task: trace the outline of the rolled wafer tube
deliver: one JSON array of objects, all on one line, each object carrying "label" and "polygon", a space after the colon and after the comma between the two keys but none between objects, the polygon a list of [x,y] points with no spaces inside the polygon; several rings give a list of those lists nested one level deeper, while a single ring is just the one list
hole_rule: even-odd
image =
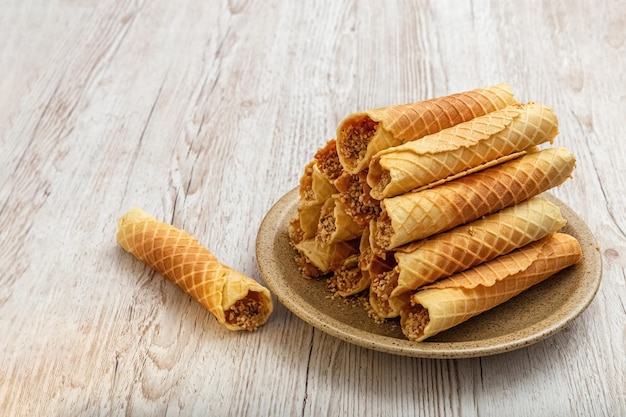
[{"label": "rolled wafer tube", "polygon": [[410,340],[422,341],[503,303],[534,285],[539,283],[561,270],[582,260],[582,253],[579,243],[574,237],[559,233],[554,233],[538,241],[448,278],[436,282],[413,294],[409,302],[401,310],[401,324],[403,332]]},{"label": "rolled wafer tube", "polygon": [[298,213],[298,217],[297,217],[302,234],[299,240],[307,240],[315,237],[317,231],[322,205],[323,204],[299,204],[297,208]]},{"label": "rolled wafer tube", "polygon": [[327,274],[341,266],[346,258],[354,254],[358,253],[359,240],[343,241],[330,244],[323,244],[314,239],[303,240],[293,246],[298,252],[296,260],[305,277],[310,278]]},{"label": "rolled wafer tube", "polygon": [[575,165],[575,157],[564,148],[550,148],[537,152],[528,154],[516,159],[458,179],[434,188],[414,193],[409,193],[382,200],[381,204],[382,212],[377,220],[376,245],[388,251],[410,242],[428,237],[526,200],[564,182],[571,174]]},{"label": "rolled wafer tube", "polygon": [[530,103],[524,106],[510,106],[502,110],[498,110],[408,143],[381,151],[374,156],[369,165],[367,181],[371,189],[371,196],[377,199],[395,196],[441,180],[459,173],[479,167],[483,169],[489,166],[490,162],[497,163],[498,159],[553,140],[558,133],[558,119],[551,109],[543,105]]},{"label": "rolled wafer tube", "polygon": [[139,208],[133,208],[119,220],[117,242],[127,251],[172,281],[212,313],[222,325],[231,330],[254,330],[266,322],[273,309],[271,294],[267,289],[254,280],[219,262],[216,257],[191,236],[185,232],[165,223],[160,222]]},{"label": "rolled wafer tube", "polygon": [[388,271],[393,270],[393,256],[387,256],[384,258],[375,255],[371,261],[369,273],[371,282],[370,285],[369,302],[372,309],[380,318],[393,318],[399,316],[402,308],[408,301],[410,297],[410,293],[406,293],[393,297],[381,288],[385,284],[385,280],[388,276]]},{"label": "rolled wafer tube", "polygon": [[366,227],[363,232],[360,242],[359,247],[359,266],[362,271],[369,276],[369,271],[372,259],[374,255],[372,247],[373,237],[371,231],[375,230],[375,220],[372,220]]},{"label": "rolled wafer tube", "polygon": [[359,267],[359,254],[354,254],[344,260],[343,264],[338,269],[334,271],[329,281],[329,287],[333,293],[345,297],[357,294],[361,292],[369,287],[369,276],[363,274],[363,272]]},{"label": "rolled wafer tube", "polygon": [[347,257],[341,266],[333,271],[333,275],[330,279],[329,287],[333,293],[345,297],[357,294],[368,288],[370,284],[369,273],[368,254],[370,233],[369,232],[369,225],[364,230],[359,242],[359,248],[358,252]]},{"label": "rolled wafer tube", "polygon": [[314,159],[320,171],[332,184],[339,176],[343,174],[343,168],[340,162],[336,147],[336,139],[332,139],[327,142],[325,146],[319,149],[315,154]]},{"label": "rolled wafer tube", "polygon": [[355,222],[361,225],[365,225],[371,220],[377,217],[380,212],[380,202],[370,196],[370,188],[366,181],[367,171],[363,171],[355,175],[344,172],[334,183],[339,193],[337,198],[343,203],[347,214],[352,217]]},{"label": "rolled wafer tube", "polygon": [[346,171],[354,175],[366,168],[372,156],[381,150],[411,141],[483,115],[518,103],[507,83],[494,86],[473,90],[420,102],[374,109],[349,115],[339,125],[337,131],[337,150],[340,162]]},{"label": "rolled wafer tube", "polygon": [[306,167],[299,183],[300,204],[322,204],[332,195],[338,191],[333,184],[320,170],[315,161],[311,161]]},{"label": "rolled wafer tube", "polygon": [[540,239],[564,227],[566,222],[557,206],[545,199],[537,197],[528,200],[466,224],[398,249],[394,254],[396,265],[381,290],[383,294],[394,296],[420,288],[437,280],[472,267]]},{"label": "rolled wafer tube", "polygon": [[335,197],[330,197],[321,208],[316,239],[323,244],[329,244],[341,241],[348,241],[360,237],[365,226],[356,222],[351,216],[347,214],[345,204]]},{"label": "rolled wafer tube", "polygon": [[290,242],[293,246],[297,244],[304,240],[304,232],[301,227],[299,216],[296,216],[291,219],[289,223],[288,230],[288,234]]}]

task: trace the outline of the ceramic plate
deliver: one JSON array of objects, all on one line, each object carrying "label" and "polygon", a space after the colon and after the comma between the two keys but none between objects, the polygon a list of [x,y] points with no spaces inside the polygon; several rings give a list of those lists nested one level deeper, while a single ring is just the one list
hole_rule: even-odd
[{"label": "ceramic plate", "polygon": [[543,195],[561,208],[562,214],[569,224],[562,231],[579,239],[583,252],[583,261],[560,272],[503,304],[423,342],[408,341],[403,335],[398,320],[391,320],[378,324],[368,317],[365,306],[338,298],[330,298],[325,279],[305,279],[301,274],[294,260],[294,251],[290,245],[288,235],[289,222],[296,214],[296,208],[299,197],[298,190],[294,189],[282,197],[269,211],[261,224],[256,243],[257,259],[263,280],[279,301],[300,318],[322,331],[348,342],[375,350],[401,355],[431,358],[457,358],[483,356],[514,350],[542,340],[561,330],[584,311],[595,296],[601,281],[601,257],[593,236],[584,221],[565,204],[550,194]]}]

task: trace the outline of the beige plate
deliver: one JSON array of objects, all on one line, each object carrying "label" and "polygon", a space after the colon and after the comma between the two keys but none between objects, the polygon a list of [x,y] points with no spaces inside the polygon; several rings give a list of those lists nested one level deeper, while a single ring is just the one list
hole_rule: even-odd
[{"label": "beige plate", "polygon": [[302,277],[294,260],[294,252],[289,243],[288,232],[289,220],[296,216],[296,207],[299,197],[298,190],[294,189],[281,198],[271,209],[264,219],[258,233],[256,247],[258,264],[264,281],[279,301],[300,318],[319,329],[342,340],[379,351],[408,356],[431,358],[458,358],[490,355],[518,349],[547,338],[565,327],[586,309],[596,294],[601,280],[601,257],[592,234],[582,219],[561,201],[548,194],[543,195],[559,206],[568,223],[563,232],[573,235],[581,243],[583,254],[582,262],[559,273],[503,304],[468,321],[423,342],[414,342],[404,339],[398,321],[389,321],[378,325],[368,317],[364,306],[351,304],[339,299],[330,299],[325,279],[309,280]]}]

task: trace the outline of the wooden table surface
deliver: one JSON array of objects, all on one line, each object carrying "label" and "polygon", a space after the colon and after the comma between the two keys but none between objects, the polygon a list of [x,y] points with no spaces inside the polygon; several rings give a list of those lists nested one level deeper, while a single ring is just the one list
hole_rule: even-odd
[{"label": "wooden table surface", "polygon": [[[626,415],[626,127],[626,8],[621,1],[490,2],[420,1],[185,1],[5,0],[0,13],[0,326],[0,416],[193,415],[213,416],[428,415],[467,416],[611,416]],[[194,235],[226,263],[262,282],[255,258],[255,238],[264,215],[281,196],[296,186],[305,164],[334,133],[339,120],[354,111],[430,98],[502,82],[509,82],[520,101],[536,101],[553,107],[561,122],[557,142],[578,156],[574,176],[553,193],[581,215],[596,237],[603,258],[603,280],[595,299],[581,316],[559,334],[525,348],[493,356],[453,360],[420,359],[381,353],[346,343],[313,328],[277,302],[269,322],[256,332],[229,332],[186,294],[125,252],[115,242],[118,217],[135,205]]]}]

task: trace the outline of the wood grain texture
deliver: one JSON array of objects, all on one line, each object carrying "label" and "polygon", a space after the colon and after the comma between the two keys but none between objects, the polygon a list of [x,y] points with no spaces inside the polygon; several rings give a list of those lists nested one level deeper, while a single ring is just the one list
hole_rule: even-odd
[{"label": "wood grain texture", "polygon": [[[282,2],[250,0],[169,2],[165,1],[24,0],[3,2],[0,24],[0,271],[0,414],[9,416],[188,415],[376,415],[421,416],[548,415],[613,416],[626,414],[626,184],[624,130],[626,70],[626,10],[620,1],[497,2],[353,1]],[[334,136],[337,123],[350,112],[447,94],[508,81],[521,101],[535,101],[553,107],[561,122],[557,142],[578,156],[574,176],[554,193],[584,218],[597,238],[604,264],[603,284],[591,305],[569,328],[542,342],[507,354],[467,360],[429,360],[392,356],[350,345],[315,330],[278,303],[270,321],[256,333],[232,333],[220,327],[210,314],[166,280],[147,269],[115,244],[116,220],[133,205],[188,231],[209,247],[221,261],[259,280],[254,253],[256,232],[263,217],[275,201],[294,186],[317,148]]]}]

